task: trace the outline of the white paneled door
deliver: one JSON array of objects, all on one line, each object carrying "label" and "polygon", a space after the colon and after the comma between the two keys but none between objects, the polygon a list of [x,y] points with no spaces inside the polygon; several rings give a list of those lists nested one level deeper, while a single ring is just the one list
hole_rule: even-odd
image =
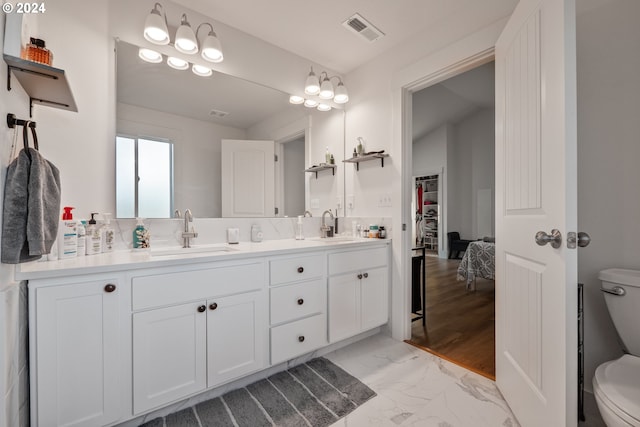
[{"label": "white paneled door", "polygon": [[246,140],[222,140],[221,153],[222,217],[275,217],[275,146],[274,141]]},{"label": "white paneled door", "polygon": [[[575,0],[521,0],[496,44],[496,378],[498,386],[523,427],[577,425],[577,251],[566,247],[567,232],[576,231],[577,217],[575,24]],[[554,248],[549,244],[539,246],[534,236],[540,231],[550,234],[552,229],[558,229],[562,236],[561,246]]]}]

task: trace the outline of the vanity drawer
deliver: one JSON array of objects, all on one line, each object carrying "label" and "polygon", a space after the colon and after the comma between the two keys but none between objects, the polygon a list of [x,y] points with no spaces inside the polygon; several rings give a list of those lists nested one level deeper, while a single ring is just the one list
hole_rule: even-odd
[{"label": "vanity drawer", "polygon": [[329,254],[329,274],[332,275],[353,271],[357,271],[369,268],[381,266],[385,266],[389,263],[388,256],[389,258],[388,246],[382,247],[333,253]]},{"label": "vanity drawer", "polygon": [[327,345],[326,320],[326,314],[320,314],[315,316],[286,324],[277,327],[271,328],[271,363],[276,364],[306,353],[314,350],[320,347]]},{"label": "vanity drawer", "polygon": [[167,305],[172,305],[195,300],[241,293],[260,289],[264,287],[264,265],[262,261],[243,264],[172,273],[132,277],[132,310],[138,310]]},{"label": "vanity drawer", "polygon": [[300,283],[292,285],[281,286],[270,289],[270,303],[271,325],[285,322],[317,313],[322,313],[326,312],[326,280],[323,278],[307,282]]},{"label": "vanity drawer", "polygon": [[325,267],[325,258],[324,254],[315,254],[313,255],[288,258],[274,259],[270,261],[270,281],[271,285],[283,284],[321,277],[324,275]]}]

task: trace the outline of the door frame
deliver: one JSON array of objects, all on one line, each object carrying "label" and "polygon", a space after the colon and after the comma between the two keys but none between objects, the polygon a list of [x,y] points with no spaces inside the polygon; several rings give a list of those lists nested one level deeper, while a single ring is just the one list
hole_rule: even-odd
[{"label": "door frame", "polygon": [[392,281],[397,286],[392,286],[391,295],[391,318],[390,331],[393,338],[399,340],[408,340],[411,336],[410,306],[411,302],[411,278],[410,251],[412,242],[411,231],[409,226],[413,220],[411,211],[412,183],[412,93],[494,60],[495,44],[509,17],[505,18],[427,56],[421,60],[395,73],[392,78],[393,126],[392,152],[401,154],[399,177],[394,186],[396,192],[401,195],[400,202],[393,205],[392,226],[396,231],[392,243],[393,262]]}]

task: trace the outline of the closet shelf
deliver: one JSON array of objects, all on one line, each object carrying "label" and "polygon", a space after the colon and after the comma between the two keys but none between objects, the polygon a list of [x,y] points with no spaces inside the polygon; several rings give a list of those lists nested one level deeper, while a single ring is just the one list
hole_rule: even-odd
[{"label": "closet shelf", "polygon": [[11,74],[13,74],[30,98],[30,117],[32,113],[33,102],[34,103],[56,108],[77,112],[78,110],[66,76],[64,70],[52,67],[47,65],[21,59],[7,54],[3,54],[3,58],[7,64],[7,90],[11,91]]},{"label": "closet shelf", "polygon": [[374,153],[370,154],[367,154],[343,160],[343,162],[348,163],[355,163],[356,165],[357,171],[359,171],[359,163],[361,162],[374,160],[379,159],[381,160],[381,167],[384,167],[384,159],[389,156],[389,154],[381,153]]},{"label": "closet shelf", "polygon": [[323,165],[309,167],[309,168],[305,169],[305,172],[308,172],[315,173],[317,179],[319,171],[331,169],[332,171],[332,175],[335,175],[335,170],[337,166],[338,165],[332,164],[321,164]]}]

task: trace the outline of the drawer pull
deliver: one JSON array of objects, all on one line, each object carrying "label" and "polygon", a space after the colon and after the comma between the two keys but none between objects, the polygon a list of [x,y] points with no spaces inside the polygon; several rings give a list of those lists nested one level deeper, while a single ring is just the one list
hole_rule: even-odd
[{"label": "drawer pull", "polygon": [[304,303],[304,299],[301,298],[297,300],[297,304],[299,305],[303,305]]},{"label": "drawer pull", "polygon": [[206,310],[206,306],[204,305],[200,305],[199,307],[198,305],[197,311],[201,313],[205,311]]},{"label": "drawer pull", "polygon": [[357,277],[358,279],[362,279],[363,278],[363,274],[358,274]]},{"label": "drawer pull", "polygon": [[364,278],[368,278],[368,273],[364,273],[363,276]]},{"label": "drawer pull", "polygon": [[304,272],[304,268],[302,266],[297,268],[298,273],[302,273]]},{"label": "drawer pull", "polygon": [[302,334],[301,336],[298,337],[298,341],[300,342],[304,342],[305,338]]},{"label": "drawer pull", "polygon": [[209,308],[212,310],[216,310],[218,308],[218,304],[214,302],[215,303],[210,304]]},{"label": "drawer pull", "polygon": [[105,292],[110,293],[115,291],[116,289],[116,285],[112,284],[107,284],[104,288]]}]

